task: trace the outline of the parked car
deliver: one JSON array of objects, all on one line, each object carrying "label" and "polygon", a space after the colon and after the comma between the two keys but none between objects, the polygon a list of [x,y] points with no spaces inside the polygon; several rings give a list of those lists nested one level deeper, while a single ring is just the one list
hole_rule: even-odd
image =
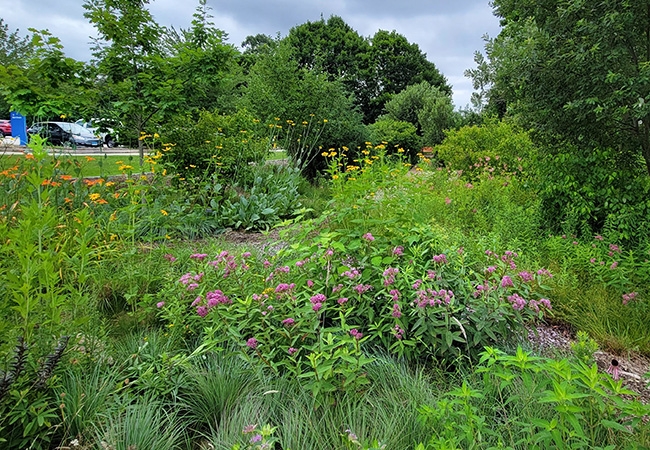
[{"label": "parked car", "polygon": [[117,135],[114,129],[108,127],[103,123],[99,126],[100,119],[91,119],[90,121],[86,121],[82,119],[75,121],[76,124],[81,126],[87,129],[93,133],[97,135],[102,139],[103,143],[106,147],[111,148],[115,147],[117,142]]},{"label": "parked car", "polygon": [[28,135],[32,135],[37,134],[46,139],[51,145],[74,146],[85,146],[98,147],[102,146],[102,141],[100,137],[94,134],[84,127],[74,123],[62,122],[39,122],[32,125],[27,131]]},{"label": "parked car", "polygon": [[0,138],[2,138],[6,136],[11,136],[12,131],[11,127],[11,123],[10,120],[1,120],[0,118]]}]

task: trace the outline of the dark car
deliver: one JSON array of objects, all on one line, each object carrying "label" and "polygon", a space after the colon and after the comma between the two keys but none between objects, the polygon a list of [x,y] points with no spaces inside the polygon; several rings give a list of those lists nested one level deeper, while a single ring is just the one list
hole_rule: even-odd
[{"label": "dark car", "polygon": [[2,138],[6,136],[11,136],[12,133],[11,124],[10,120],[0,120],[0,138]]},{"label": "dark car", "polygon": [[51,145],[74,146],[81,146],[100,147],[102,144],[102,139],[83,127],[74,123],[62,122],[39,122],[32,125],[26,132],[30,135],[37,134],[46,139]]}]

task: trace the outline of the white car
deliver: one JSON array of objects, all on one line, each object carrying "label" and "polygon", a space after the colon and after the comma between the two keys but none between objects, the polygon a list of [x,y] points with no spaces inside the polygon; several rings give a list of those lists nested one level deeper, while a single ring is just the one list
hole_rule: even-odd
[{"label": "white car", "polygon": [[87,129],[93,133],[99,136],[102,140],[104,145],[108,148],[112,148],[116,146],[116,142],[117,138],[115,131],[111,128],[106,128],[107,131],[100,131],[98,126],[95,125],[94,120],[96,121],[96,119],[91,119],[90,121],[86,121],[82,119],[78,119],[75,123]]}]

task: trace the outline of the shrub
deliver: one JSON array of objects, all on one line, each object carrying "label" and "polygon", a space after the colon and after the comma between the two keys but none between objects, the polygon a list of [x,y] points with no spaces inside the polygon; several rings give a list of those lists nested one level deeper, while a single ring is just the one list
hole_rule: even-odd
[{"label": "shrub", "polygon": [[481,172],[486,171],[491,174],[520,174],[528,167],[530,158],[534,155],[534,147],[527,133],[520,130],[508,122],[492,119],[480,126],[465,126],[458,130],[447,131],[445,139],[436,149],[439,158],[452,170],[462,171],[463,177],[473,182]]},{"label": "shrub", "polygon": [[163,132],[163,140],[172,144],[163,151],[162,163],[181,178],[189,179],[197,177],[208,178],[214,173],[224,180],[234,180],[245,179],[250,173],[250,163],[259,163],[265,160],[268,149],[268,133],[250,113],[243,108],[231,115],[224,115],[214,112],[202,111],[197,120],[186,116],[177,116],[168,124]]},{"label": "shrub", "polygon": [[417,135],[415,126],[409,122],[399,121],[385,116],[379,118],[375,123],[368,126],[370,133],[370,138],[373,143],[385,143],[387,149],[389,154],[400,148],[405,150],[411,162],[415,162],[416,156],[422,147],[421,142],[421,138]]}]

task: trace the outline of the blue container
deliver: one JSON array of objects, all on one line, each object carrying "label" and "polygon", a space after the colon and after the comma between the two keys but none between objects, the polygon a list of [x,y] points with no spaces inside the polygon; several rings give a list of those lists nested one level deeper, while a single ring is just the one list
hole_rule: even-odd
[{"label": "blue container", "polygon": [[26,129],[26,118],[19,113],[14,111],[10,112],[10,121],[12,129],[12,137],[20,137],[20,145],[27,145],[28,141]]}]

